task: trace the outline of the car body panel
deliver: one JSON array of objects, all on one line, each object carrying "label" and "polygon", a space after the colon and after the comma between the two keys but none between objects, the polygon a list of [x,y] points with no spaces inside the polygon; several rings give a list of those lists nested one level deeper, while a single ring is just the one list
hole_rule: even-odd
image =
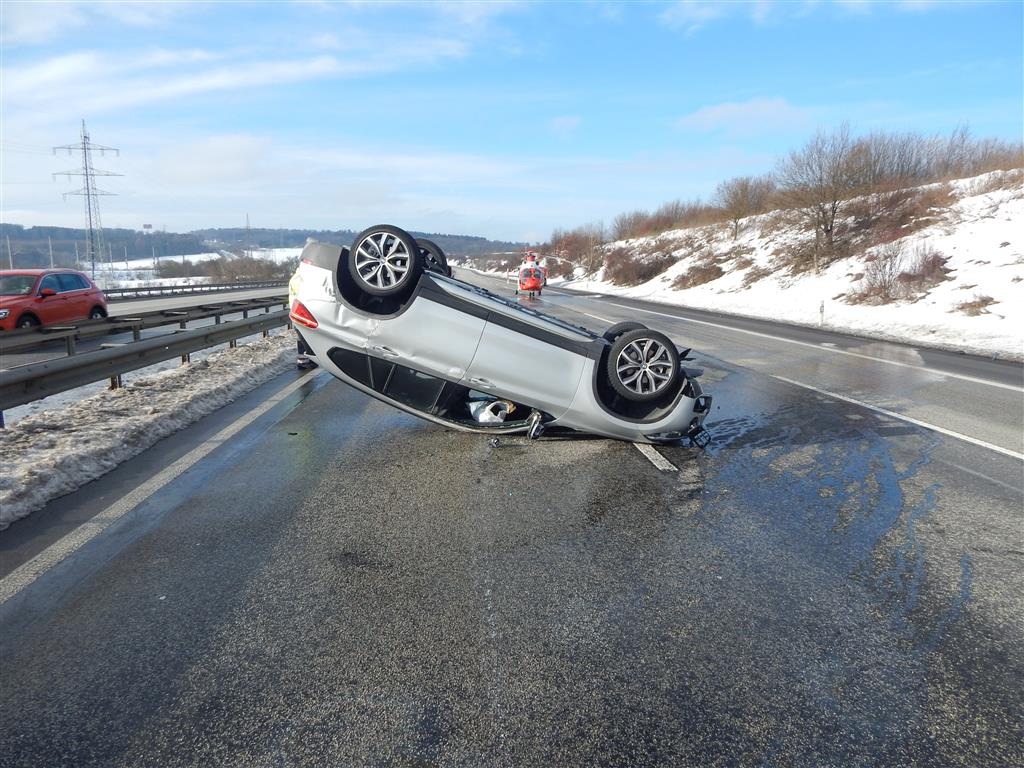
[{"label": "car body panel", "polygon": [[470,386],[489,392],[496,389],[502,396],[518,402],[526,402],[558,419],[568,409],[576,394],[588,358],[554,344],[539,342],[536,338],[488,320],[479,347],[470,367],[467,379]]},{"label": "car body panel", "polygon": [[404,312],[386,320],[379,321],[369,335],[369,351],[376,356],[391,357],[405,361],[410,367],[455,381],[463,378],[473,359],[485,327],[485,319],[468,313],[453,311],[448,307],[422,295]]}]

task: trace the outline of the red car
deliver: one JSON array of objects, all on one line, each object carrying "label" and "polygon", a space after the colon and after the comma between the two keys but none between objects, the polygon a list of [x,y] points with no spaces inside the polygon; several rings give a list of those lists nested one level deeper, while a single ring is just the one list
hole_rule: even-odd
[{"label": "red car", "polygon": [[108,312],[106,298],[102,291],[82,272],[66,269],[18,269],[14,270],[0,270],[0,331],[107,317]]},{"label": "red car", "polygon": [[540,269],[534,266],[526,266],[520,269],[518,277],[518,287],[515,294],[526,293],[531,297],[541,294],[544,283],[544,277]]}]

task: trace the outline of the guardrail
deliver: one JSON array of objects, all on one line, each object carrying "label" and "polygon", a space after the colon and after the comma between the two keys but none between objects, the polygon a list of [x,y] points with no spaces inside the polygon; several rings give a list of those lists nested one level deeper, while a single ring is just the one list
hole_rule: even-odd
[{"label": "guardrail", "polygon": [[12,368],[0,374],[0,426],[2,426],[2,411],[35,400],[109,378],[116,381],[125,373],[178,357],[186,358],[190,353],[216,345],[235,341],[240,338],[289,324],[287,309],[258,316],[190,330],[180,330],[174,333],[73,356]]},{"label": "guardrail", "polygon": [[287,286],[287,280],[272,280],[270,281],[252,281],[218,284],[172,285],[128,288],[117,288],[103,289],[108,300],[114,299],[129,300],[139,298],[176,295],[203,294],[231,290],[257,289]]},{"label": "guardrail", "polygon": [[287,309],[287,295],[200,305],[171,310],[159,310],[128,316],[116,316],[95,320],[86,320],[74,325],[59,325],[8,331],[0,335],[0,356],[13,352],[34,347],[51,340],[64,340],[69,356],[76,354],[78,341],[119,333],[132,333],[135,341],[141,339],[141,330],[176,324],[184,329],[189,322],[212,317],[218,325],[224,315],[240,314],[246,319],[249,312],[261,310],[269,312],[271,307],[279,305]]}]

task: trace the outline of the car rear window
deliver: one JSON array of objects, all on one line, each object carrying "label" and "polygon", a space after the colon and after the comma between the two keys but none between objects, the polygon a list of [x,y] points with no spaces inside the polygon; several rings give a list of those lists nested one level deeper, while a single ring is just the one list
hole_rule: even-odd
[{"label": "car rear window", "polygon": [[0,295],[10,296],[23,295],[28,295],[31,291],[36,279],[34,275],[11,275],[0,277]]}]

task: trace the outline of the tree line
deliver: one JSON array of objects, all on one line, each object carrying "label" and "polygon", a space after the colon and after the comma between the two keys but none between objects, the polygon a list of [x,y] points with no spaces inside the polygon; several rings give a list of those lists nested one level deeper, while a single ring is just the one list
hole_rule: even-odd
[{"label": "tree line", "polygon": [[[86,231],[82,229],[47,226],[24,227],[16,224],[0,223],[0,263],[6,268],[12,260],[17,268],[44,268],[50,265],[52,255],[54,266],[86,268]],[[200,253],[207,249],[195,235],[160,231],[145,232],[119,228],[104,228],[103,232],[105,249],[102,262],[123,263],[126,259],[138,259]]]}]

